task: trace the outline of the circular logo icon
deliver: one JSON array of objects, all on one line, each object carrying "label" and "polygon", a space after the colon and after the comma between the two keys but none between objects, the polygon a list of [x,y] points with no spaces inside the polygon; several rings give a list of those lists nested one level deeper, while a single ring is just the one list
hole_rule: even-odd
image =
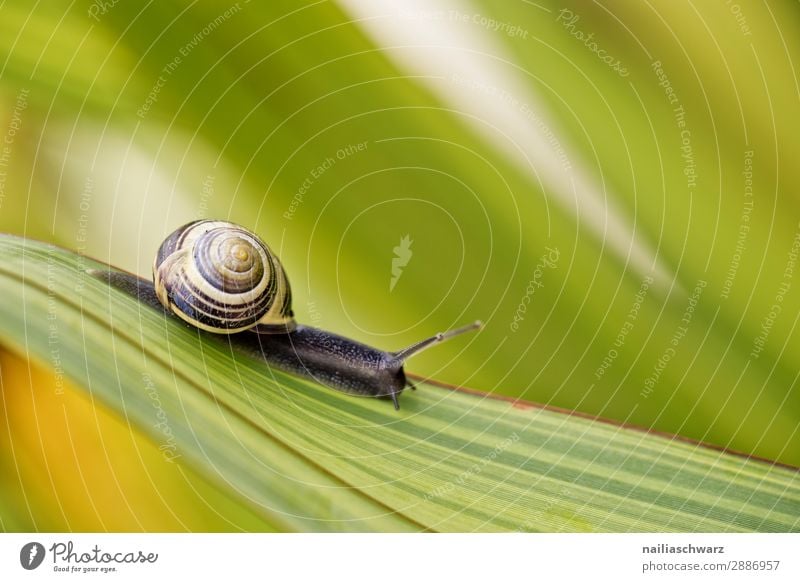
[{"label": "circular logo icon", "polygon": [[40,566],[45,557],[45,549],[43,545],[37,542],[30,542],[23,546],[20,552],[20,562],[23,568],[27,570],[33,570]]}]

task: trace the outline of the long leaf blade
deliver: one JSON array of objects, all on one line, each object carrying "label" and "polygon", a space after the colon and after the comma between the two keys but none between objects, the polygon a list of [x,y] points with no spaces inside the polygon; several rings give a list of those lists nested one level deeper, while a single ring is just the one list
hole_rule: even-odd
[{"label": "long leaf blade", "polygon": [[271,369],[224,339],[201,335],[180,322],[87,274],[87,269],[105,266],[49,245],[3,236],[0,242],[1,342],[53,366],[57,362],[69,377],[158,439],[174,438],[179,452],[201,473],[217,481],[291,531],[797,531],[800,527],[800,477],[795,469],[720,451],[698,444],[558,411],[422,383],[418,391],[404,396],[399,414],[384,401],[347,396]]}]

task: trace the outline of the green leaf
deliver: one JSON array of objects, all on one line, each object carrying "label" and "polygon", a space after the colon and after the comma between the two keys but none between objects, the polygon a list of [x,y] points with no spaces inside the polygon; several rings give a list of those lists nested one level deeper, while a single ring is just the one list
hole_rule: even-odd
[{"label": "green leaf", "polygon": [[707,446],[526,403],[420,382],[419,391],[403,395],[398,413],[386,401],[352,397],[273,370],[226,339],[203,334],[86,273],[106,266],[49,245],[3,235],[0,240],[1,341],[12,349],[51,365],[159,441],[174,442],[173,454],[219,484],[233,498],[241,498],[284,529],[307,531],[800,531],[800,478],[796,469],[713,449]]},{"label": "green leaf", "polygon": [[[267,234],[293,278],[297,313],[370,343],[391,334],[400,345],[414,340],[423,322],[431,331],[469,316],[487,320],[487,328],[465,349],[455,343],[419,356],[413,368],[430,376],[622,420],[800,466],[800,391],[797,387],[799,293],[782,291],[793,262],[800,166],[788,163],[800,144],[795,77],[800,23],[791,4],[748,9],[747,22],[755,34],[743,36],[726,3],[674,2],[656,12],[643,3],[589,4],[569,8],[580,18],[574,31],[558,20],[561,3],[477,1],[478,16],[525,29],[515,36],[476,23],[437,18],[437,27],[458,27],[472,39],[461,56],[477,67],[466,75],[430,75],[403,57],[414,38],[401,43],[369,32],[372,18],[356,18],[345,2],[245,2],[186,56],[180,51],[231,6],[173,1],[116,4],[98,20],[87,16],[87,4],[53,0],[45,5],[13,0],[3,2],[0,41],[4,62],[0,99],[12,118],[22,94],[27,102],[1,189],[7,193],[0,214],[0,231],[47,239],[142,274],[164,235],[194,217],[225,217]],[[539,175],[547,159],[530,148],[530,164],[520,166],[502,121],[515,111],[526,118],[515,128],[523,134],[550,136],[549,141],[603,198],[676,275],[673,287],[655,286],[641,296],[642,275],[607,246],[620,232],[609,222],[606,238],[586,229],[588,215],[558,203],[584,188],[555,188]],[[698,172],[694,196],[687,187],[681,132],[654,63],[659,62],[687,115]],[[394,291],[389,288],[392,248],[407,234],[414,240],[415,257]],[[560,249],[559,267],[549,270],[533,297],[526,290],[547,247]],[[598,48],[622,59],[631,76],[621,77],[573,34],[592,34]],[[476,114],[433,87],[443,85],[468,98],[504,91]],[[756,204],[750,213],[743,172],[753,155]],[[368,143],[366,150],[338,161],[337,150],[355,143]],[[676,337],[681,343],[667,367],[659,361]],[[708,283],[696,306],[688,304],[699,281]],[[521,305],[528,311],[518,331],[509,330]],[[517,81],[507,85],[486,72],[510,74]],[[400,20],[394,28],[415,31],[414,20]],[[770,314],[779,295],[783,311],[774,322]],[[323,174],[315,171],[330,157],[338,162]],[[641,391],[658,376],[658,387],[644,398]],[[683,321],[689,307],[694,309],[690,327]]]}]

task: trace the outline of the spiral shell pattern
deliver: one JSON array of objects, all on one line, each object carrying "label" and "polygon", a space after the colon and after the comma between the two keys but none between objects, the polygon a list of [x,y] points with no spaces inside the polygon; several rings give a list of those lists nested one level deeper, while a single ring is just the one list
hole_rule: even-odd
[{"label": "spiral shell pattern", "polygon": [[190,223],[173,232],[160,246],[154,265],[154,282],[159,301],[167,308],[186,321],[204,330],[224,334],[238,332],[260,324],[265,331],[286,332],[295,328],[291,307],[291,293],[288,279],[280,262],[266,245],[253,233],[233,223],[220,221],[202,220]]}]

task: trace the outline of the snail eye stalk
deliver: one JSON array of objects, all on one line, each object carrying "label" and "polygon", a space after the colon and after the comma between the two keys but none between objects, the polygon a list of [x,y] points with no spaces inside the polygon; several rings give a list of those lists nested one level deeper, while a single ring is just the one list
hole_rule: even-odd
[{"label": "snail eye stalk", "polygon": [[412,356],[432,346],[443,342],[460,335],[480,329],[483,324],[480,320],[473,323],[459,328],[436,334],[436,335],[421,341],[401,350],[391,354],[393,358],[399,362],[403,362]]}]

